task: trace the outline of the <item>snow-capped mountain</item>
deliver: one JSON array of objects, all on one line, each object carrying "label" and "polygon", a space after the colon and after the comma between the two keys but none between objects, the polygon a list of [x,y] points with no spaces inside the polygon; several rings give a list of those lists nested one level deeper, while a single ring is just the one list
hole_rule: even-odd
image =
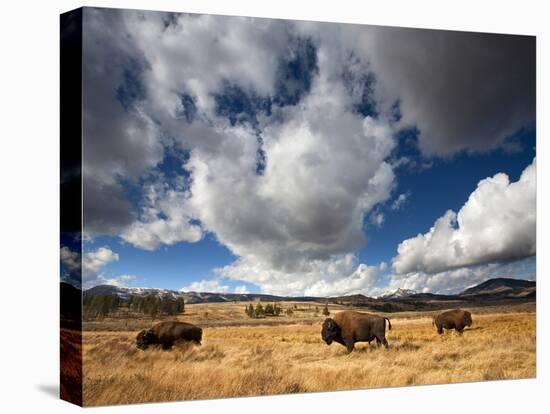
[{"label": "snow-capped mountain", "polygon": [[[152,295],[164,298],[169,297],[175,298],[182,297],[186,303],[191,304],[195,303],[216,302],[247,301],[251,301],[258,299],[268,301],[279,301],[287,299],[279,296],[264,294],[248,293],[250,294],[224,293],[196,292],[191,291],[187,292],[165,289],[149,288],[127,287],[122,287],[111,285],[99,285],[84,291],[84,297],[88,296],[109,295],[116,295],[123,299],[128,299],[132,296],[142,297]],[[312,301],[318,299],[313,297],[301,297],[300,300],[307,301]]]},{"label": "snow-capped mountain", "polygon": [[393,292],[387,293],[379,297],[380,299],[384,299],[388,300],[395,299],[403,298],[411,296],[417,294],[417,292],[411,289],[403,289],[399,288]]},{"label": "snow-capped mountain", "polygon": [[354,305],[375,307],[385,302],[389,303],[393,306],[400,304],[409,305],[413,302],[425,302],[433,306],[435,302],[454,301],[452,306],[456,306],[457,301],[467,301],[477,303],[481,300],[486,301],[490,299],[494,302],[496,300],[522,299],[531,300],[536,297],[536,282],[532,281],[499,278],[489,280],[468,289],[461,293],[448,295],[429,293],[419,293],[413,290],[400,288],[382,295],[375,299],[361,294],[324,298],[311,296],[295,297],[288,297],[256,293],[241,294],[235,293],[196,292],[185,292],[167,289],[153,288],[123,287],[108,285],[99,285],[84,291],[82,296],[117,295],[123,299],[153,295],[163,298],[169,297],[176,298],[182,297],[186,304],[259,300],[266,301],[282,301],[289,300],[309,302],[317,302],[329,300],[333,303],[356,304]]},{"label": "snow-capped mountain", "polygon": [[116,295],[123,299],[127,299],[131,296],[139,296],[137,297],[153,295],[160,297],[165,297],[170,296],[174,298],[182,296],[182,293],[174,290],[151,288],[135,287],[122,287],[111,285],[99,285],[84,291],[84,296],[114,295]]}]

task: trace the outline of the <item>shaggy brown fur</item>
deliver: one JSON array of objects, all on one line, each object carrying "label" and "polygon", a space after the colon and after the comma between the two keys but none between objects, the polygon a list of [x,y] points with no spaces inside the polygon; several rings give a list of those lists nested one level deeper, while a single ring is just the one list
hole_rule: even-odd
[{"label": "shaggy brown fur", "polygon": [[324,321],[321,334],[323,340],[329,345],[334,341],[346,346],[348,352],[353,352],[355,342],[370,342],[375,339],[378,346],[382,344],[387,348],[388,344],[385,335],[385,321],[388,320],[388,329],[391,330],[390,319],[371,314],[362,313],[354,311],[344,311],[335,315],[334,318],[328,318]]},{"label": "shaggy brown fur", "polygon": [[438,334],[443,334],[443,329],[454,329],[461,334],[466,326],[471,326],[472,324],[471,312],[460,309],[456,309],[454,310],[446,311],[434,317],[433,320],[432,325],[437,327]]},{"label": "shaggy brown fur", "polygon": [[174,343],[179,340],[196,342],[199,346],[201,344],[202,336],[202,329],[192,324],[181,322],[169,322],[171,321],[158,323],[148,330],[143,330],[137,335],[136,342],[138,348],[145,349],[150,345],[159,344],[166,350],[171,349]]}]

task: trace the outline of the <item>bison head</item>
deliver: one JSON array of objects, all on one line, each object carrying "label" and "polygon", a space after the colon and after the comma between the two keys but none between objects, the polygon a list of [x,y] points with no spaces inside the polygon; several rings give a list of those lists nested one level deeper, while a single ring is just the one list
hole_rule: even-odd
[{"label": "bison head", "polygon": [[322,326],[322,330],[321,335],[323,340],[329,345],[339,336],[340,332],[340,328],[332,318],[326,318]]},{"label": "bison head", "polygon": [[157,339],[156,335],[151,331],[153,330],[142,330],[137,336],[136,341],[137,347],[142,350],[147,349],[148,346],[152,344],[156,343]]},{"label": "bison head", "polygon": [[197,328],[194,332],[192,336],[192,340],[198,345],[201,345],[202,335],[202,330],[201,328]]},{"label": "bison head", "polygon": [[464,317],[464,322],[466,326],[470,327],[472,325],[472,321],[471,314],[470,312],[465,312]]}]

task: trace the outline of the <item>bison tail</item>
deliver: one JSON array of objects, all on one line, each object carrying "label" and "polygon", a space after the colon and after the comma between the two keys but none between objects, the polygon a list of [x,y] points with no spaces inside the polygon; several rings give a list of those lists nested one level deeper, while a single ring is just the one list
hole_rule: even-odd
[{"label": "bison tail", "polygon": [[389,330],[393,329],[391,327],[391,323],[389,319],[390,318],[385,318],[383,319],[387,320],[388,324],[388,330]]}]

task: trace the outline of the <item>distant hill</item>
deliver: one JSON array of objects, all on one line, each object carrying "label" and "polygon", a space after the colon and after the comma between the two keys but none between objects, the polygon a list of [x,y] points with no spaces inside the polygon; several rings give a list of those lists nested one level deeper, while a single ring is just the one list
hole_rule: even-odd
[{"label": "distant hill", "polygon": [[187,292],[165,289],[149,288],[120,287],[111,285],[99,285],[84,291],[84,297],[102,295],[116,295],[123,299],[127,299],[134,295],[139,297],[153,295],[160,297],[164,297],[169,296],[174,298],[183,297],[186,303],[190,304],[199,303],[233,302],[236,301],[253,301],[258,299],[264,301],[283,301],[287,300],[306,301],[315,301],[321,299],[316,297],[297,297],[289,298],[275,295],[252,293],[245,294],[229,293],[199,292],[191,291]]},{"label": "distant hill", "polygon": [[179,297],[181,293],[173,290],[153,288],[134,288],[122,287],[111,285],[99,285],[84,291],[84,297],[95,296],[116,295],[123,299],[127,299],[131,296],[147,296],[152,294],[158,296],[168,296]]},{"label": "distant hill", "polygon": [[366,308],[383,312],[389,312],[438,309],[448,307],[491,305],[513,303],[520,301],[533,301],[536,297],[536,282],[514,279],[499,278],[488,280],[478,285],[469,288],[457,295],[444,295],[429,293],[418,293],[412,290],[400,289],[380,297],[374,298],[359,294],[330,297],[316,297],[312,296],[290,297],[253,293],[244,294],[230,293],[198,292],[184,292],[166,289],[120,287],[109,285],[100,285],[84,291],[84,297],[99,295],[116,295],[123,299],[128,299],[133,296],[141,297],[151,295],[162,297],[169,296],[173,298],[183,297],[186,304],[207,303],[215,303],[260,300],[266,302],[288,301],[307,302],[327,302]]},{"label": "distant hill", "polygon": [[531,281],[507,278],[494,278],[486,281],[482,283],[467,289],[458,295],[461,296],[484,295],[495,296],[513,296],[518,297],[527,296],[535,293],[536,289],[536,282]]},{"label": "distant hill", "polygon": [[82,317],[82,294],[81,290],[65,282],[60,282],[60,295],[61,299],[60,304],[60,314],[63,325],[81,321]]}]

